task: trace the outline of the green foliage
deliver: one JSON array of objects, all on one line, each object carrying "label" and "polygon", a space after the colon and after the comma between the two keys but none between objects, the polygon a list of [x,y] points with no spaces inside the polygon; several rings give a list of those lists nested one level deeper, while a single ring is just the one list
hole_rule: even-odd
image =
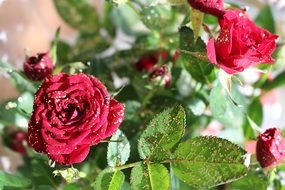
[{"label": "green foliage", "polygon": [[121,171],[109,171],[108,169],[103,171],[98,175],[98,176],[95,183],[95,189],[98,190],[117,190],[121,189],[122,186],[124,181],[125,176],[124,175]]},{"label": "green foliage", "polygon": [[155,164],[143,163],[141,162],[136,164],[132,170],[131,177],[131,186],[133,190],[165,190],[169,189],[170,183],[170,178],[167,169],[161,164]]},{"label": "green foliage", "polygon": [[[274,66],[258,67],[274,71],[273,80],[268,79],[269,73],[264,73],[257,83],[252,85],[245,80],[237,84],[240,76],[226,74],[209,62],[206,50],[207,39],[212,36],[217,37],[219,31],[218,18],[191,8],[186,0],[106,0],[98,11],[91,0],[53,0],[56,9],[64,21],[76,30],[77,34],[72,43],[62,40],[57,30],[49,51],[54,64],[53,74],[64,72],[70,74],[82,72],[97,77],[107,88],[111,96],[125,105],[124,121],[116,133],[91,148],[88,156],[83,162],[69,166],[54,165],[47,155],[38,154],[28,147],[26,140],[22,143],[27,149],[27,155],[23,157],[24,164],[17,169],[17,175],[0,172],[0,189],[26,189],[49,190],[55,189],[72,190],[78,189],[115,190],[214,190],[226,188],[230,190],[265,190],[269,186],[282,190],[280,172],[285,170],[282,164],[267,177],[264,170],[256,167],[255,160],[250,163],[250,158],[246,151],[234,143],[244,146],[245,141],[256,139],[258,127],[262,125],[263,109],[258,92],[262,95],[285,85],[285,73],[275,69],[283,69],[284,47],[274,56],[278,62]],[[0,72],[10,77],[20,96],[0,102],[0,132],[4,141],[7,132],[27,129],[29,119],[32,114],[34,95],[41,82],[30,81],[21,70],[1,58],[0,63]],[[262,6],[256,19],[256,23],[272,32],[275,32],[275,22],[270,6]],[[151,79],[154,75],[154,71],[163,65],[167,66],[171,83],[168,87],[156,85]],[[150,59],[144,62],[148,65],[155,65],[140,71],[137,67],[138,60],[142,60],[150,55]],[[253,87],[254,94],[246,94],[241,90],[243,85]],[[213,133],[220,137],[196,137],[204,133]],[[157,58],[156,53],[164,51],[167,55]],[[226,4],[226,8],[240,7],[236,4]],[[220,126],[216,128],[210,125],[217,121]],[[157,75],[165,75],[161,70]]]},{"label": "green foliage", "polygon": [[243,110],[245,105],[245,99],[238,90],[234,86],[230,93],[232,94],[232,98],[234,98],[234,100],[232,100],[225,88],[220,84],[222,83],[217,83],[215,87],[213,87],[210,93],[209,102],[210,100],[210,107],[214,118],[218,120],[220,122],[226,127],[241,127],[243,122],[244,118]]},{"label": "green foliage", "polygon": [[234,182],[230,184],[229,189],[230,190],[239,190],[243,189],[258,190],[267,190],[268,183],[267,178],[262,172],[254,172],[252,171],[248,173],[247,176],[246,176],[240,180]]},{"label": "green foliage", "polygon": [[75,0],[69,0],[65,1],[53,0],[54,4],[58,12],[63,19],[71,26],[83,32],[91,33],[99,30],[99,20],[96,9],[89,4],[88,0],[79,0],[81,1]]},{"label": "green foliage", "polygon": [[0,171],[0,188],[7,187],[24,188],[31,186],[31,181],[28,179],[22,176],[14,175],[6,173],[2,171]]},{"label": "green foliage", "polygon": [[107,157],[108,165],[112,167],[119,166],[125,164],[128,159],[130,155],[130,145],[128,140],[122,131],[118,130],[111,138],[109,143],[108,146]]},{"label": "green foliage", "polygon": [[[249,161],[250,157],[247,155],[245,150],[234,144],[226,140],[215,137],[196,137],[196,138],[188,140],[180,144],[175,152],[175,157],[172,161],[172,166],[175,173],[180,179],[186,182],[191,185],[198,187],[210,187],[215,186],[229,182],[240,178],[246,175],[248,170]],[[227,155],[226,157],[223,155]]]},{"label": "green foliage", "polygon": [[201,38],[199,36],[197,40],[195,40],[194,33],[190,28],[183,26],[180,30],[180,47],[182,55],[182,61],[184,65],[187,70],[196,81],[204,83],[210,83],[211,80],[212,82],[211,74],[213,70],[213,65],[209,63],[210,62],[204,60],[203,56],[205,55],[205,44]]},{"label": "green foliage", "polygon": [[262,87],[264,89],[268,91],[269,91],[273,89],[281,87],[285,85],[285,71],[283,72],[282,72],[276,76],[273,80],[267,80]]},{"label": "green foliage", "polygon": [[257,25],[258,25],[268,30],[273,33],[275,33],[275,23],[272,12],[271,8],[268,4],[267,6],[264,6],[262,10],[259,13],[259,14],[255,20]]},{"label": "green foliage", "polygon": [[180,106],[175,107],[167,109],[161,113],[156,116],[150,123],[147,128],[142,134],[138,144],[138,148],[140,155],[143,159],[147,158],[151,160],[162,160],[170,157],[170,152],[174,145],[176,145],[184,134],[185,122],[185,114],[184,109]]},{"label": "green foliage", "polygon": [[[247,111],[248,117],[252,120],[258,125],[256,126],[261,126],[263,117],[263,108],[259,98],[257,98],[252,101],[252,103],[248,106]],[[244,137],[248,139],[255,139],[256,137],[255,131],[253,129],[250,123],[246,117],[243,126],[244,133]]]}]

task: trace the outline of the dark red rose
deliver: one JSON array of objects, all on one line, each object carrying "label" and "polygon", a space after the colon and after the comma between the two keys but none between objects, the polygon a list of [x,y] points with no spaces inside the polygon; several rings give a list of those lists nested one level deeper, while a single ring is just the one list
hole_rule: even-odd
[{"label": "dark red rose", "polygon": [[32,117],[29,123],[28,132],[28,142],[36,151],[47,154],[51,159],[60,164],[67,165],[82,162],[87,156],[89,152],[90,146],[94,145],[113,134],[117,130],[123,119],[124,115],[124,105],[120,103],[109,95],[105,86],[95,77],[84,74],[80,74],[70,75],[61,73],[55,76],[50,76],[46,77],[42,85],[36,93],[35,98]]},{"label": "dark red rose", "polygon": [[23,155],[26,155],[26,150],[24,144],[25,143],[27,143],[27,133],[22,131],[16,131],[18,132],[13,132],[13,133],[9,135],[9,140],[8,138],[9,143],[8,146],[13,150]]},{"label": "dark red rose", "polygon": [[218,16],[218,17],[222,16],[225,12],[224,8],[224,4],[223,0],[188,0],[188,2],[192,7],[201,11],[202,12],[214,15],[214,16]]},{"label": "dark red rose", "polygon": [[256,155],[257,159],[262,167],[264,168],[273,166],[281,162],[282,160],[285,156],[285,140],[282,136],[279,130],[275,128],[271,128],[269,129],[268,129],[263,133],[259,135],[256,146]]},{"label": "dark red rose", "polygon": [[43,80],[44,78],[52,73],[53,67],[52,61],[48,53],[41,53],[36,56],[28,57],[25,61],[23,66],[25,75],[30,79],[32,80],[39,81]]},{"label": "dark red rose", "polygon": [[158,85],[161,85],[166,87],[170,86],[171,82],[171,75],[167,66],[165,65],[160,66],[162,67],[157,67],[153,69],[153,70],[149,75],[150,82],[151,81],[158,83]]},{"label": "dark red rose", "polygon": [[160,59],[164,60],[164,61],[168,59],[169,55],[170,54],[166,51],[162,51],[158,52],[155,52],[142,56],[138,62],[136,63],[136,67],[138,71],[146,71],[151,72],[154,66],[158,63]]},{"label": "dark red rose", "polygon": [[266,30],[258,26],[250,20],[245,12],[241,10],[228,10],[223,17],[219,19],[219,22],[221,30],[218,37],[216,41],[212,38],[209,41],[207,45],[207,53],[208,57],[211,62],[225,71],[230,74],[234,74],[242,71],[248,67],[263,63],[271,63],[275,60],[270,56],[274,51],[276,47],[276,40],[278,36],[273,34]]}]

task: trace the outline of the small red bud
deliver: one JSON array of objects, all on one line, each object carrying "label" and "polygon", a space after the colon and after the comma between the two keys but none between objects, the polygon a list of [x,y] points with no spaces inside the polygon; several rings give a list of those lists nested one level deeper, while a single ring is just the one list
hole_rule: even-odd
[{"label": "small red bud", "polygon": [[157,82],[161,83],[159,84],[166,86],[164,87],[169,87],[171,83],[171,75],[167,66],[165,65],[160,66],[162,67],[154,68],[153,70],[149,75],[149,77],[150,81]]},{"label": "small red bud", "polygon": [[138,62],[136,63],[136,67],[138,71],[144,71],[151,72],[154,67],[159,61],[161,58],[164,62],[165,61],[168,59],[169,55],[170,54],[166,51],[159,51],[161,52],[156,52],[142,56]]},{"label": "small red bud", "polygon": [[8,146],[13,150],[23,155],[26,155],[26,150],[23,143],[26,143],[27,141],[27,133],[26,133],[22,131],[18,131],[13,133],[10,135],[10,140],[9,140],[10,142]]},{"label": "small red bud", "polygon": [[53,67],[52,61],[48,53],[41,53],[36,56],[28,57],[25,61],[23,66],[24,68],[24,72],[27,77],[32,80],[39,81],[43,80],[44,78],[52,73]]},{"label": "small red bud", "polygon": [[267,129],[264,133],[260,134],[257,140],[256,149],[256,156],[258,161],[263,168],[274,166],[281,162],[285,156],[285,140],[282,136],[279,130],[275,128],[269,128],[271,129]]}]

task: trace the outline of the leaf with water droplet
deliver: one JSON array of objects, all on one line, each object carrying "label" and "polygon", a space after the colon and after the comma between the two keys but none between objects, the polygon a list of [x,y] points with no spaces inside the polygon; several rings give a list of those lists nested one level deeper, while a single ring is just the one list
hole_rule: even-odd
[{"label": "leaf with water droplet", "polygon": [[118,130],[117,131],[111,138],[109,143],[108,144],[107,157],[108,165],[112,167],[118,166],[122,165],[126,163],[130,155],[130,145],[128,140],[122,131]]},{"label": "leaf with water droplet", "polygon": [[169,189],[170,183],[170,179],[168,171],[164,165],[156,163],[154,164],[143,163],[141,162],[136,164],[132,170],[131,175],[131,188],[134,190],[165,190]]},{"label": "leaf with water droplet", "polygon": [[172,161],[172,166],[175,173],[181,180],[186,182],[190,185],[198,187],[210,187],[215,186],[233,181],[242,177],[246,175],[248,171],[248,164],[249,156],[246,151],[237,145],[232,143],[227,140],[215,137],[195,137],[197,138],[190,139],[180,144],[175,152],[175,157]]},{"label": "leaf with water droplet", "polygon": [[185,112],[182,106],[175,106],[177,107],[167,109],[159,114],[151,121],[146,129],[142,134],[138,144],[139,153],[142,159],[146,159],[147,158],[151,160],[161,160],[166,159],[170,157],[170,152],[174,145],[176,145],[184,134],[185,126],[186,125]]}]

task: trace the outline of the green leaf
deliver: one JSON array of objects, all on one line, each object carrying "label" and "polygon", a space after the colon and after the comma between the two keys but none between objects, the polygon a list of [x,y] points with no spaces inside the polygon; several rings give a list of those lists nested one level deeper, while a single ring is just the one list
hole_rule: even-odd
[{"label": "green leaf", "polygon": [[122,186],[124,181],[125,176],[124,176],[123,172],[119,171],[110,171],[107,169],[108,170],[103,170],[98,176],[96,179],[95,184],[95,189],[98,190],[117,190],[121,189]]},{"label": "green leaf", "polygon": [[186,182],[190,185],[201,188],[206,187],[210,187],[215,186],[233,181],[247,175],[250,158],[246,151],[234,144],[227,140],[215,137],[195,137],[197,138],[190,139],[180,144],[177,149],[175,153],[175,157],[172,161],[172,166],[175,173],[182,181]]},{"label": "green leaf", "polygon": [[113,9],[111,14],[112,20],[117,27],[122,29],[126,34],[131,35],[136,35],[148,32],[149,31],[148,29],[143,23],[140,18],[140,16],[137,11],[127,4],[123,4],[119,6],[114,8]]},{"label": "green leaf", "polygon": [[55,0],[53,1],[58,12],[63,19],[64,20],[71,26],[83,32],[91,33],[99,30],[99,20],[95,7],[91,6],[91,4],[87,1],[89,0],[64,0],[66,1],[59,0]]},{"label": "green leaf", "polygon": [[125,102],[126,109],[125,110],[125,120],[138,120],[138,114],[137,114],[141,106],[140,102],[132,100],[129,100]]},{"label": "green leaf", "polygon": [[267,178],[262,171],[260,172],[255,172],[251,171],[243,178],[234,182],[229,185],[229,190],[242,190],[246,189],[255,190],[267,190],[268,184],[268,180]]},{"label": "green leaf", "polygon": [[175,106],[177,107],[167,109],[156,116],[149,124],[146,130],[142,134],[138,144],[138,148],[140,155],[142,159],[161,160],[167,158],[169,158],[171,149],[175,144],[179,142],[184,133],[185,125],[186,121],[185,120],[185,112],[182,106]]},{"label": "green leaf", "polygon": [[268,6],[264,6],[264,7],[260,12],[256,19],[255,20],[256,24],[268,30],[273,33],[275,33],[275,21],[273,17],[272,11],[270,7],[270,6],[266,5]]},{"label": "green leaf", "polygon": [[31,185],[31,181],[28,179],[22,176],[19,176],[6,173],[2,171],[0,171],[0,187],[5,187],[5,186],[9,187],[13,187],[22,188],[27,187]]},{"label": "green leaf", "polygon": [[205,44],[201,38],[199,37],[195,42],[194,33],[190,28],[183,26],[180,30],[180,42],[181,56],[181,60],[185,66],[187,70],[196,81],[204,83],[209,83],[212,79],[211,74],[214,68],[212,64],[207,61],[203,58],[201,57],[205,57]]},{"label": "green leaf", "polygon": [[285,71],[284,71],[279,74],[271,81],[268,80],[261,88],[266,90],[269,91],[273,89],[281,87],[285,85]]},{"label": "green leaf", "polygon": [[234,102],[228,94],[228,93],[225,89],[221,84],[222,83],[217,83],[217,85],[216,86],[212,88],[210,95],[210,107],[213,117],[223,124],[226,127],[242,127],[244,119],[243,108],[244,110],[244,105],[246,100],[244,96],[240,93],[236,87],[234,85],[230,93],[235,102]]},{"label": "green leaf", "polygon": [[31,114],[33,110],[33,105],[34,97],[31,93],[27,92],[24,93],[20,96],[17,98],[17,102],[19,111],[22,111],[28,114]]},{"label": "green leaf", "polygon": [[202,25],[204,17],[204,13],[196,9],[192,8],[191,15],[191,20],[193,29],[194,37],[195,42],[198,39],[199,35]]},{"label": "green leaf", "polygon": [[[263,108],[261,103],[259,97],[257,99],[256,97],[248,107],[247,112],[249,118],[256,123],[257,126],[261,126],[263,118]],[[243,126],[243,129],[245,138],[250,139],[256,139],[256,135],[255,132],[252,127],[251,124],[247,118],[245,118]]]},{"label": "green leaf", "polygon": [[[107,157],[108,165],[112,167],[118,166],[122,165],[126,163],[130,155],[130,145],[128,140],[121,130],[117,130],[117,132],[112,136],[108,145]],[[118,141],[116,142],[111,142],[113,141]]]},{"label": "green leaf", "polygon": [[[8,126],[16,126],[26,128],[28,124],[28,120],[27,113],[22,113],[25,111],[23,110],[22,110],[18,107],[21,105],[17,99],[13,99],[11,100],[0,104],[0,123],[1,123]],[[32,107],[32,102],[31,105]]]},{"label": "green leaf", "polygon": [[30,91],[30,92],[35,93],[37,88],[38,88],[37,84],[32,82],[25,77],[24,73],[23,73],[19,71],[14,67],[8,63],[3,61],[4,60],[0,59],[0,71],[2,70],[8,74],[12,79],[13,82],[17,89],[21,92]]},{"label": "green leaf", "polygon": [[153,164],[143,163],[141,162],[136,164],[131,173],[131,189],[134,190],[165,190],[169,189],[170,183],[170,179],[168,171],[165,166],[161,164],[155,163],[157,164]]}]

